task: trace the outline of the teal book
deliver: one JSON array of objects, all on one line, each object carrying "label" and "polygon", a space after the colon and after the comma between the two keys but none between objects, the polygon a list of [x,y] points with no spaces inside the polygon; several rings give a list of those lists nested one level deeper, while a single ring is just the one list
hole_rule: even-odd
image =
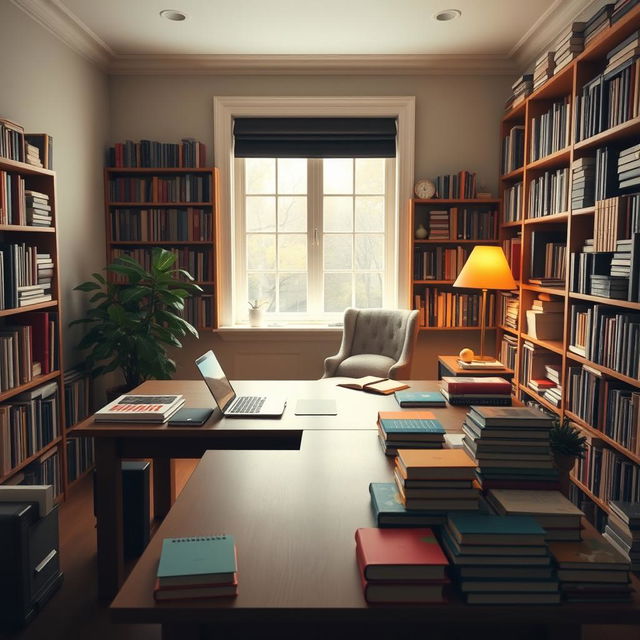
[{"label": "teal book", "polygon": [[409,510],[404,507],[395,483],[369,483],[369,489],[371,500],[371,506],[378,527],[397,526],[434,526],[443,524],[447,517],[443,514],[436,514],[418,510]]},{"label": "teal book", "polygon": [[524,546],[545,545],[546,532],[532,516],[504,516],[484,513],[450,512],[448,516],[448,528],[460,545],[498,545],[505,544],[513,546]]},{"label": "teal book", "polygon": [[444,436],[445,430],[439,420],[435,419],[401,419],[381,418],[379,422],[381,427],[385,433],[390,434],[406,433],[419,434],[441,435]]},{"label": "teal book", "polygon": [[406,408],[415,407],[446,407],[446,402],[444,396],[438,391],[398,391],[393,394],[400,407]]},{"label": "teal book", "polygon": [[229,535],[177,538],[164,538],[157,573],[158,582],[160,587],[204,584],[229,584],[234,582],[237,567],[235,543],[233,537]]}]

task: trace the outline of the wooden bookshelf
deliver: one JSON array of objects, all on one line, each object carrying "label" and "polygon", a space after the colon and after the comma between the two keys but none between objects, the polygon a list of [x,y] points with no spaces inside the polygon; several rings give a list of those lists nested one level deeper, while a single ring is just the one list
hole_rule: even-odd
[{"label": "wooden bookshelf", "polygon": [[[186,302],[184,317],[200,331],[215,330],[218,325],[216,294],[218,276],[216,243],[219,211],[218,198],[219,194],[218,171],[213,168],[105,168],[105,202],[107,257],[108,263],[123,252],[141,260],[147,259],[154,246],[176,251],[178,256],[177,266],[190,272],[196,284],[203,288],[203,293]],[[184,197],[187,180],[191,186],[193,197]],[[197,198],[204,188],[209,197]],[[123,193],[131,193],[134,197],[127,199],[122,197]]]},{"label": "wooden bookshelf", "polygon": [[[61,310],[56,190],[56,173],[19,160],[0,157],[0,178],[3,182],[2,190],[7,188],[5,180],[14,185],[20,185],[20,189],[11,193],[10,204],[4,199],[5,208],[0,217],[0,249],[4,254],[4,277],[0,277],[0,287],[4,293],[3,305],[0,309],[0,330],[5,339],[0,351],[11,349],[17,354],[17,361],[10,359],[11,367],[1,365],[0,406],[17,408],[0,410],[0,431],[10,457],[0,471],[0,482],[54,484],[57,502],[64,500],[68,486],[65,470],[66,440],[64,429],[62,330],[64,322]],[[8,263],[16,265],[24,278],[18,286],[44,286],[39,296],[50,295],[52,300],[31,303],[12,282]],[[31,226],[31,213],[51,216],[50,226]],[[20,427],[32,418],[34,427],[29,436],[24,432],[18,444],[14,438]],[[32,247],[33,256],[19,255],[14,246]],[[38,201],[31,201],[22,189],[39,193]],[[45,402],[51,411],[51,424],[43,416]],[[27,269],[27,264],[40,267]],[[37,393],[40,388],[46,396]]]},{"label": "wooden bookshelf", "polygon": [[[594,38],[574,60],[530,94],[525,101],[503,115],[500,125],[501,143],[507,138],[514,127],[524,127],[524,147],[522,165],[500,176],[500,194],[504,212],[509,191],[516,183],[522,181],[521,206],[516,221],[501,221],[499,237],[506,248],[515,237],[521,238],[521,260],[519,272],[514,274],[520,283],[515,293],[519,298],[518,330],[498,323],[496,335],[499,350],[503,339],[517,345],[515,382],[518,395],[536,403],[561,418],[568,418],[590,436],[599,439],[599,444],[629,464],[640,466],[640,456],[602,431],[604,424],[589,424],[571,409],[581,396],[572,397],[572,386],[583,375],[588,375],[599,381],[601,393],[611,393],[607,381],[627,399],[640,392],[640,377],[631,376],[572,352],[569,348],[571,341],[571,310],[573,305],[590,308],[598,304],[614,313],[640,313],[640,301],[628,301],[574,292],[570,276],[571,254],[580,252],[586,240],[594,237],[597,205],[589,205],[589,199],[578,197],[575,202],[583,202],[589,206],[572,207],[572,163],[582,158],[596,156],[596,150],[606,146],[614,150],[612,163],[617,163],[617,151],[637,144],[640,133],[640,107],[637,95],[626,120],[579,140],[579,103],[584,87],[597,78],[607,65],[607,53],[640,28],[640,6],[636,6],[617,22]],[[523,345],[526,340],[560,358],[563,395],[561,407],[556,407],[528,387],[521,370]],[[540,286],[529,281],[533,276],[531,262],[534,238],[542,235],[567,244],[564,255],[565,283],[562,287]],[[554,103],[570,104],[568,120],[570,144],[533,160],[532,148],[536,136],[534,122],[554,107]],[[562,302],[562,337],[557,340],[539,340],[527,335],[526,311],[538,294],[551,294],[552,299]],[[568,173],[566,201],[566,210],[551,210],[549,215],[532,217],[529,212],[534,181],[548,171],[553,172],[566,169]],[[573,475],[574,484],[600,509],[609,513],[609,505]],[[615,167],[610,178],[614,188],[605,197],[640,191],[640,187],[619,192]],[[631,75],[637,79],[640,62],[636,58]],[[595,407],[600,410],[606,400],[597,396]],[[613,484],[598,495],[607,495],[615,488]],[[640,424],[632,424],[632,428],[640,438]],[[604,357],[596,353],[595,359]]]}]

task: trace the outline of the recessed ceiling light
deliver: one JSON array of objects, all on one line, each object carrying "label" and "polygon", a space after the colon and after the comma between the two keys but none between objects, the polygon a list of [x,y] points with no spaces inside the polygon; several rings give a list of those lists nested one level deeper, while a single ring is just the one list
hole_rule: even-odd
[{"label": "recessed ceiling light", "polygon": [[182,21],[186,20],[186,14],[180,11],[171,9],[167,9],[160,11],[160,16],[168,20],[175,21]]},{"label": "recessed ceiling light", "polygon": [[455,19],[461,16],[462,12],[457,9],[449,9],[443,10],[438,12],[433,16],[435,20],[440,21],[450,21]]}]

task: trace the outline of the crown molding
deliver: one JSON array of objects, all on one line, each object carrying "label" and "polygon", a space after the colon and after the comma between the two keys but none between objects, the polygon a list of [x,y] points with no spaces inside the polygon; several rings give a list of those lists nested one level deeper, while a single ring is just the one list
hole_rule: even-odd
[{"label": "crown molding", "polygon": [[153,55],[114,55],[108,68],[109,73],[116,75],[144,75],[185,73],[194,74],[247,75],[251,74],[270,75],[293,75],[297,74],[314,75],[328,74],[343,75],[355,74],[362,75],[395,75],[444,74],[463,75],[486,74],[512,75],[517,72],[517,66],[504,56],[488,55],[469,56],[465,55]]},{"label": "crown molding", "polygon": [[40,25],[59,39],[75,52],[106,70],[113,56],[113,52],[107,44],[103,41],[85,24],[69,11],[57,0],[10,0],[14,5],[23,11]]}]

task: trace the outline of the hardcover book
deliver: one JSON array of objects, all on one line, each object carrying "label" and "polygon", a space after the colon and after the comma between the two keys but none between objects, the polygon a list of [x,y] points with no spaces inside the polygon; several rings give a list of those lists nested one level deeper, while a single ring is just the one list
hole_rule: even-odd
[{"label": "hardcover book", "polygon": [[440,421],[436,419],[433,413],[429,411],[404,411],[400,412],[388,411],[380,411],[378,414],[378,423],[384,433],[393,436],[398,434],[425,435],[443,436],[445,432]]},{"label": "hardcover book", "polygon": [[361,378],[355,378],[351,379],[347,382],[338,383],[337,386],[385,395],[389,395],[400,390],[409,388],[409,385],[393,380],[386,378],[382,378],[374,376],[366,376]]},{"label": "hardcover book", "polygon": [[434,526],[443,524],[446,516],[407,509],[402,502],[395,483],[370,483],[369,488],[372,509],[377,522],[378,527],[391,526]]},{"label": "hardcover book", "polygon": [[453,513],[448,515],[447,526],[454,539],[460,544],[465,545],[539,545],[545,545],[545,531],[532,516],[506,516],[478,513]]},{"label": "hardcover book", "polygon": [[530,407],[504,407],[506,408],[480,406],[471,408],[471,414],[475,422],[480,426],[522,426],[526,428],[539,427],[544,427],[551,428],[553,422],[551,418],[546,416],[540,410]]},{"label": "hardcover book", "polygon": [[446,407],[446,401],[439,391],[432,392],[424,391],[398,391],[393,394],[400,407],[404,407],[408,408],[413,407]]},{"label": "hardcover book", "polygon": [[487,497],[491,505],[504,515],[531,515],[535,517],[536,521],[544,527],[580,527],[580,518],[584,515],[582,511],[558,491],[491,489]]},{"label": "hardcover book", "polygon": [[154,588],[154,599],[159,602],[174,601],[188,599],[202,599],[218,597],[227,597],[237,595],[237,578],[235,573],[232,582],[224,584],[217,584],[187,585],[171,587],[161,587],[158,579]]},{"label": "hardcover book", "polygon": [[474,479],[476,463],[463,449],[442,449],[424,450],[398,449],[397,463],[403,476],[410,480],[416,479],[420,480],[439,479]]},{"label": "hardcover book", "polygon": [[139,422],[162,423],[169,419],[185,402],[183,395],[166,395],[124,394],[96,412],[94,417],[96,422]]},{"label": "hardcover book", "polygon": [[473,395],[490,394],[511,395],[511,384],[503,378],[499,377],[448,377],[446,376],[442,378],[442,387],[451,394],[462,394]]}]

